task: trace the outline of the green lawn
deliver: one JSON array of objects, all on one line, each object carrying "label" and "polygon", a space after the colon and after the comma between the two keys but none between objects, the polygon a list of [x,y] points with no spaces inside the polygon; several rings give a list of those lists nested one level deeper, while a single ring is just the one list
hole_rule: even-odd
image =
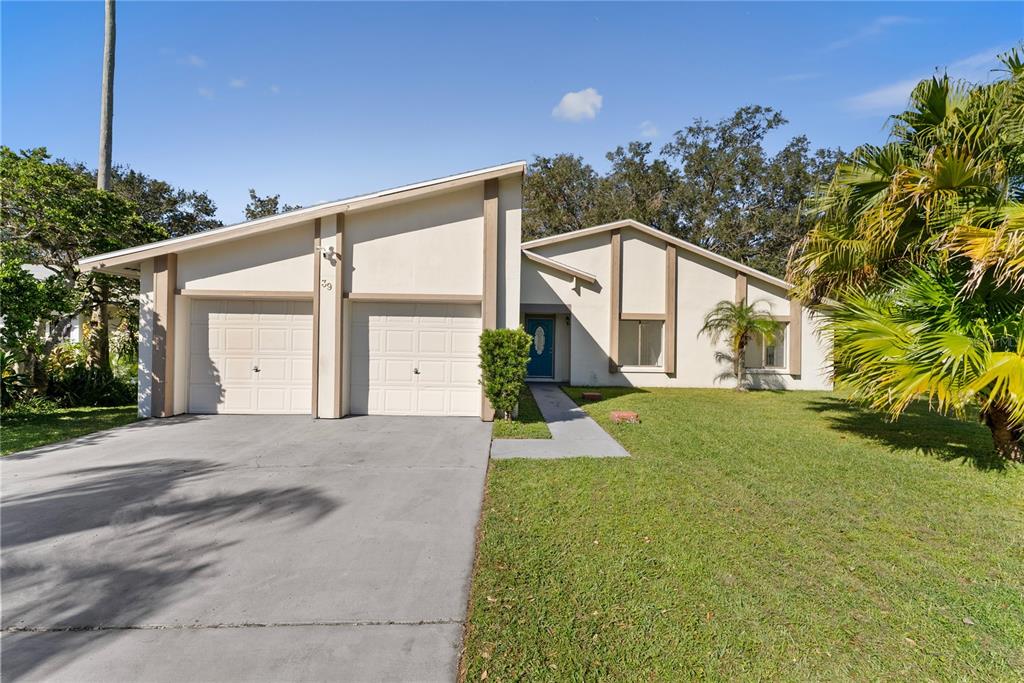
[{"label": "green lawn", "polygon": [[493,439],[538,439],[551,438],[550,432],[529,388],[525,388],[520,396],[518,416],[515,420],[495,420],[492,435]]},{"label": "green lawn", "polygon": [[[987,456],[991,446],[987,431],[976,424],[950,421],[919,408],[895,425],[850,405],[829,393],[602,389],[606,400],[582,405],[634,455],[628,459],[491,461],[463,665],[466,681],[558,680],[1021,680],[1024,669],[1024,467],[1004,467]],[[607,417],[610,409],[638,410],[642,424],[612,425]]]},{"label": "green lawn", "polygon": [[133,405],[119,407],[59,409],[51,413],[25,413],[6,410],[0,417],[0,447],[3,455],[127,424],[138,420],[137,407]]}]

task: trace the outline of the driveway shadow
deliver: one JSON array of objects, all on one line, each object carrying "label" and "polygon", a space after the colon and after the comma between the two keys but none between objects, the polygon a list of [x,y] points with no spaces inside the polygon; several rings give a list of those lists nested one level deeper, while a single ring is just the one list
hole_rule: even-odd
[{"label": "driveway shadow", "polygon": [[[170,458],[120,465],[85,468],[11,485],[14,495],[5,492],[0,520],[0,542],[4,558],[2,573],[2,679],[15,680],[46,666],[35,675],[49,675],[104,638],[116,638],[117,629],[144,626],[148,617],[203,588],[200,580],[217,574],[218,555],[255,531],[235,531],[242,523],[281,523],[300,528],[315,524],[341,506],[342,502],[311,486],[236,488],[226,493],[208,484],[205,491],[194,484],[213,477],[226,482],[225,466],[214,462]],[[58,638],[44,637],[33,631],[67,631]],[[197,528],[207,540],[196,542]],[[188,527],[190,535],[179,533]]]},{"label": "driveway shadow", "polygon": [[988,431],[977,422],[958,420],[930,411],[925,403],[919,402],[911,405],[898,420],[891,421],[883,414],[839,397],[824,397],[811,402],[809,408],[826,416],[833,429],[851,433],[871,440],[893,451],[915,451],[946,462],[955,461],[972,466],[980,470],[1001,471],[1006,470],[1006,462],[995,454]]}]

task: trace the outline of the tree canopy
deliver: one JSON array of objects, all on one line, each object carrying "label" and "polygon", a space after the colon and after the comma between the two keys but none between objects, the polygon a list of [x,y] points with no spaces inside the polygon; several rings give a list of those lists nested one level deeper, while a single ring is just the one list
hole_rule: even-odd
[{"label": "tree canopy", "polygon": [[764,143],[768,134],[788,123],[780,113],[768,107],[748,106],[713,124],[700,118],[674,135],[657,153],[650,142],[632,142],[605,155],[611,168],[603,176],[580,157],[569,154],[533,158],[524,187],[524,238],[531,239],[630,217],[772,274],[783,276],[790,247],[805,234],[800,218],[802,204],[818,185],[829,181],[842,152],[834,149],[812,149],[807,137],[797,135],[774,154],[767,153]]},{"label": "tree canopy", "polygon": [[301,206],[280,203],[280,194],[270,195],[260,197],[253,188],[249,188],[250,201],[245,207],[245,216],[247,221],[255,220],[259,218],[267,217],[301,208]]},{"label": "tree canopy", "polygon": [[809,205],[813,227],[796,249],[788,272],[797,292],[813,302],[829,298],[829,328],[834,344],[836,379],[854,390],[854,396],[897,417],[915,400],[925,399],[939,411],[963,415],[975,409],[992,432],[996,452],[1008,459],[1024,460],[1024,117],[1024,63],[1016,49],[1002,58],[1005,76],[991,83],[973,84],[939,76],[922,81],[912,92],[909,109],[891,118],[891,137],[885,145],[859,147]]}]

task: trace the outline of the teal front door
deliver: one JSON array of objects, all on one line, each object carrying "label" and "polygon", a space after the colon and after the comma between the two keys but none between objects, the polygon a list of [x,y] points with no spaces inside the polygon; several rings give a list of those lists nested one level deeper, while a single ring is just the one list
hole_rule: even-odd
[{"label": "teal front door", "polygon": [[526,331],[532,337],[532,341],[527,369],[527,377],[546,378],[553,378],[554,324],[553,318],[536,318],[526,317]]}]

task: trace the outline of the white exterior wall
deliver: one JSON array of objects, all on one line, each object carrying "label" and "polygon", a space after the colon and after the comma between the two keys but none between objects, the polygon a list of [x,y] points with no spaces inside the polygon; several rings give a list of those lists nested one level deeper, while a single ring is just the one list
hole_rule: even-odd
[{"label": "white exterior wall", "polygon": [[139,308],[138,365],[138,413],[141,418],[146,418],[152,416],[152,373],[153,339],[155,308],[154,285],[153,279],[154,271],[153,259],[141,262]]},{"label": "white exterior wall", "polygon": [[483,183],[446,194],[345,216],[345,292],[360,293],[468,294],[481,296],[483,284]]},{"label": "white exterior wall", "polygon": [[[597,277],[597,284],[574,287],[573,278],[524,258],[522,262],[522,305],[560,303],[570,306],[572,311],[571,380],[574,385],[624,385],[646,387],[732,387],[735,381],[719,377],[728,367],[714,361],[716,347],[707,336],[698,334],[706,314],[719,300],[734,300],[736,271],[730,267],[683,249],[677,249],[677,295],[676,374],[672,377],[659,370],[611,373],[607,370],[611,315],[610,282],[610,246],[608,232],[532,249],[537,253],[590,273]],[[664,247],[658,249],[661,267],[657,268],[654,254],[645,240],[635,239],[639,232],[623,228],[623,277],[622,282],[623,310],[632,313],[664,313]],[[831,389],[827,366],[830,350],[827,340],[819,340],[816,332],[818,321],[805,307],[802,331],[802,371],[799,377],[776,371],[765,371],[755,376],[755,386],[792,389]],[[775,315],[789,316],[789,304],[780,289],[748,274],[749,297],[768,300]],[[717,346],[724,350],[724,342]]]},{"label": "white exterior wall", "polygon": [[313,221],[306,221],[295,226],[238,240],[179,253],[177,267],[177,285],[178,289],[254,291],[310,291],[312,287],[312,267]]},{"label": "white exterior wall", "polygon": [[663,313],[665,306],[664,286],[666,261],[664,243],[648,235],[635,231],[622,231],[622,311],[629,313]]}]

